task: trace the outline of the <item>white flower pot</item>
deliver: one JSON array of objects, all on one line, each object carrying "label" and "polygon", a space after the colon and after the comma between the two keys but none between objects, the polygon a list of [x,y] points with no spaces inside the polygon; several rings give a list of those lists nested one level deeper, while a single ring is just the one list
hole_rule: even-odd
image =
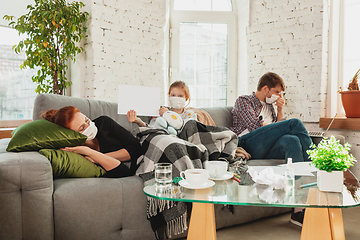
[{"label": "white flower pot", "polygon": [[331,192],[342,192],[343,190],[343,179],[344,179],[343,175],[343,171],[337,171],[327,172],[322,170],[318,170],[317,173],[317,185],[320,191]]}]

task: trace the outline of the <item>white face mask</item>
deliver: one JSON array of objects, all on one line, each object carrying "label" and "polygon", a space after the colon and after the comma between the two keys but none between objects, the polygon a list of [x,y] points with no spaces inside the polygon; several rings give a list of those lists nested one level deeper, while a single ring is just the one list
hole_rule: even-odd
[{"label": "white face mask", "polygon": [[85,135],[88,137],[87,140],[93,140],[97,134],[98,130],[95,124],[93,123],[95,122],[90,121],[90,125],[81,133]]},{"label": "white face mask", "polygon": [[169,97],[169,100],[171,108],[177,109],[181,109],[185,107],[186,99],[181,97]]},{"label": "white face mask", "polygon": [[279,97],[279,95],[273,94],[272,95],[270,98],[266,97],[266,103],[271,104],[273,104],[275,101],[276,103],[276,101]]}]

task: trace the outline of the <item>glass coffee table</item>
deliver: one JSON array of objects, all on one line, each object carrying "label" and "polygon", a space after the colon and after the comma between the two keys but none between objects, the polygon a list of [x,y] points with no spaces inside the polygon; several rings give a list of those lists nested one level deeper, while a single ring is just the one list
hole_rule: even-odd
[{"label": "glass coffee table", "polygon": [[146,195],[153,198],[165,200],[187,202],[192,202],[193,206],[189,226],[187,240],[216,240],[216,233],[214,204],[222,204],[252,206],[277,207],[302,207],[306,208],[304,220],[301,235],[301,240],[309,239],[345,239],[344,229],[341,208],[355,207],[360,205],[360,195],[358,191],[359,183],[350,171],[344,172],[344,185],[342,193],[324,192],[319,191],[316,185],[308,188],[300,188],[301,185],[316,182],[316,177],[312,176],[296,176],[295,183],[295,188],[287,189],[274,190],[266,185],[255,185],[250,176],[244,171],[241,175],[241,184],[231,179],[227,180],[215,181],[215,185],[211,187],[203,189],[191,189],[179,186],[178,184],[172,184],[170,191],[159,190],[155,183],[145,186],[143,190]]}]

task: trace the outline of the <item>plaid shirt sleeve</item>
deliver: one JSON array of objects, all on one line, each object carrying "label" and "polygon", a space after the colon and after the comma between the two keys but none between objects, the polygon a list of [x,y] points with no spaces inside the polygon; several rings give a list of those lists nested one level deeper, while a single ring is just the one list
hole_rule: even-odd
[{"label": "plaid shirt sleeve", "polygon": [[262,106],[258,99],[254,95],[239,96],[234,106],[232,111],[233,115],[233,127],[230,129],[238,135],[245,130],[252,131],[262,126],[264,120],[260,120],[259,117],[261,110]]}]

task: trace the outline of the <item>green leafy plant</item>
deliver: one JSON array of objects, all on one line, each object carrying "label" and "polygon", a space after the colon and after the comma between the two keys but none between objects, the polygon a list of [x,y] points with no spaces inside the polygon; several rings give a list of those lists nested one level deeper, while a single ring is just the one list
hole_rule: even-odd
[{"label": "green leafy plant", "polygon": [[324,137],[322,141],[316,146],[313,142],[310,146],[311,150],[306,150],[312,160],[311,164],[320,170],[323,170],[328,172],[337,171],[343,171],[354,165],[354,163],[357,160],[349,152],[351,145],[347,143],[344,144],[344,147],[333,135],[329,138]]},{"label": "green leafy plant", "polygon": [[17,21],[13,21],[14,17],[6,15],[2,18],[12,22],[8,25],[15,29],[21,34],[26,34],[28,37],[12,47],[18,55],[23,48],[27,57],[20,67],[23,68],[29,67],[30,68],[40,67],[36,76],[32,76],[32,81],[38,84],[35,91],[38,93],[46,93],[63,94],[64,89],[70,86],[71,82],[66,78],[67,62],[69,59],[75,61],[75,55],[85,50],[76,44],[84,38],[87,29],[85,23],[88,17],[88,13],[79,11],[85,4],[76,1],[69,3],[64,0],[35,0],[35,6],[27,5],[28,13],[19,17]]}]

